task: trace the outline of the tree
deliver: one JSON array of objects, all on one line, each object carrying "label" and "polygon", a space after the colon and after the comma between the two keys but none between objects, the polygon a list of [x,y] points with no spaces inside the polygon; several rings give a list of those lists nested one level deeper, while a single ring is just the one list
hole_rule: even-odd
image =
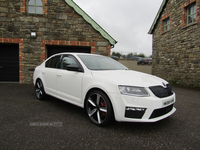
[{"label": "tree", "polygon": [[116,56],[120,58],[121,56],[122,55],[118,52],[112,52],[112,56]]},{"label": "tree", "polygon": [[134,55],[133,53],[129,53],[127,56],[127,59],[131,59]]},{"label": "tree", "polygon": [[125,59],[128,57],[126,55],[122,55],[122,58]]},{"label": "tree", "polygon": [[136,56],[138,57],[146,57],[144,53],[141,53]]}]

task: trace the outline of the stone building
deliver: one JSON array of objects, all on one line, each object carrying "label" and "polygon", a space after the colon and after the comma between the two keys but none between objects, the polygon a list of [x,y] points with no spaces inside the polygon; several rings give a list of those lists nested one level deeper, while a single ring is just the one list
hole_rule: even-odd
[{"label": "stone building", "polygon": [[200,0],[163,0],[162,4],[160,8],[150,29],[149,34],[153,34],[153,60],[152,73],[169,81],[173,84],[176,84],[184,86],[195,87],[200,88],[200,19]]},{"label": "stone building", "polygon": [[116,41],[72,0],[0,0],[0,81],[26,83],[32,83],[32,75],[35,67],[44,61],[45,59],[53,54],[60,52],[73,52],[94,53],[109,56],[111,48],[116,44]]}]

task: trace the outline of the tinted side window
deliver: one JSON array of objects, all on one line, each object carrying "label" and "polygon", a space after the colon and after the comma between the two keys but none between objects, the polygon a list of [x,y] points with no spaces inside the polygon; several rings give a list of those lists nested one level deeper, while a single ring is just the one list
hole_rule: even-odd
[{"label": "tinted side window", "polygon": [[60,55],[58,56],[53,57],[46,62],[45,66],[49,68],[60,68],[60,63],[61,65],[60,58],[61,56]]},{"label": "tinted side window", "polygon": [[65,68],[69,65],[77,65],[78,67],[78,65],[75,59],[73,58],[75,57],[69,56],[67,55],[68,56],[64,55],[66,56],[63,56],[61,64],[61,69],[67,69]]}]

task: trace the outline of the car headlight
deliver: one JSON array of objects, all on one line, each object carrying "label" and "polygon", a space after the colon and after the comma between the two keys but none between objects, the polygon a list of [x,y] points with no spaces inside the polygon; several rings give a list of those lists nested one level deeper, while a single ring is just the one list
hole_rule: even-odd
[{"label": "car headlight", "polygon": [[134,96],[143,97],[148,97],[149,95],[149,94],[144,87],[140,87],[128,86],[121,86],[120,84],[119,89],[121,93],[121,94]]}]

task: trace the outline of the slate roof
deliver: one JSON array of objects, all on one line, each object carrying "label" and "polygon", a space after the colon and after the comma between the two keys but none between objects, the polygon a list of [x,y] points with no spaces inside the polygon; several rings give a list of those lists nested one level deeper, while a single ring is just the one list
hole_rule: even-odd
[{"label": "slate roof", "polygon": [[74,8],[75,11],[85,19],[85,21],[86,21],[92,25],[94,29],[98,31],[98,33],[99,31],[101,35],[110,42],[110,43],[113,47],[117,42],[114,38],[109,35],[102,27],[98,24],[84,11],[72,0],[65,0],[65,2],[69,5]]}]

